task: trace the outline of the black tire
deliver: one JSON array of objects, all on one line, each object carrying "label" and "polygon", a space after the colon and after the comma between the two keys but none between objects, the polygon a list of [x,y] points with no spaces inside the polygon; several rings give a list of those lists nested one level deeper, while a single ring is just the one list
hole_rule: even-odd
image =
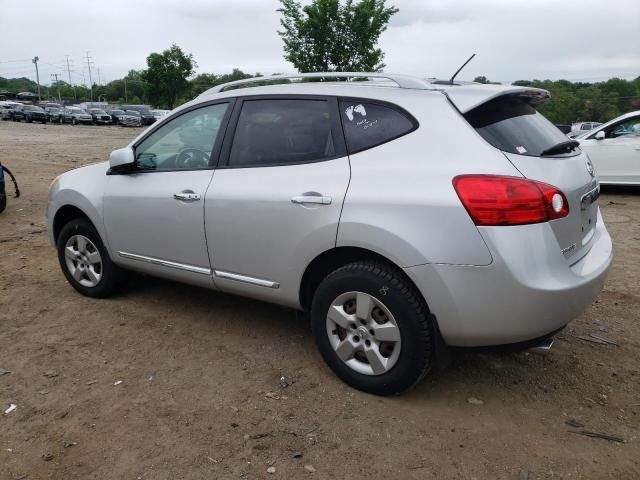
[{"label": "black tire", "polygon": [[25,117],[26,122],[28,123],[32,123],[32,122],[31,118],[27,116],[28,117]]},{"label": "black tire", "polygon": [[76,119],[74,118],[72,121],[72,125],[77,125],[77,123],[78,123]]},{"label": "black tire", "polygon": [[[433,364],[433,328],[427,306],[419,292],[397,269],[382,263],[372,262],[357,262],[339,268],[326,277],[317,288],[312,302],[311,313],[311,325],[316,344],[325,361],[337,376],[349,385],[359,390],[378,395],[395,395],[414,387],[430,370]],[[367,293],[383,303],[393,316],[400,331],[401,345],[400,354],[394,366],[386,372],[379,375],[368,375],[355,371],[340,359],[331,345],[327,331],[327,314],[332,303],[341,294],[354,291]]]},{"label": "black tire", "polygon": [[[114,264],[110,258],[98,233],[90,222],[83,218],[76,218],[67,223],[62,229],[58,237],[57,243],[58,257],[61,268],[67,280],[77,291],[86,296],[97,298],[105,298],[111,296],[121,288],[126,279],[126,271]],[[75,235],[81,235],[89,239],[95,246],[100,254],[102,261],[102,277],[95,287],[88,287],[81,284],[73,277],[66,264],[65,253],[65,248],[68,240]]]}]

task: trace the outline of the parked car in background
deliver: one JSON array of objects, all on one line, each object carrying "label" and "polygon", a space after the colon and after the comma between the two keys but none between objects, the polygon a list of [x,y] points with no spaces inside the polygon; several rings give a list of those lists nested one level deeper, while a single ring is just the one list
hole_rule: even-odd
[{"label": "parked car in background", "polygon": [[10,112],[12,121],[19,122],[25,119],[25,114],[23,110],[25,106],[24,104],[18,104],[14,106],[13,107]]},{"label": "parked car in background", "polygon": [[142,121],[142,117],[139,111],[133,110],[128,110],[124,112],[124,114],[119,116],[119,124],[123,126],[133,126],[137,127],[143,125]]},{"label": "parked car in background", "polygon": [[93,117],[85,111],[79,108],[75,107],[68,107],[66,110],[67,113],[71,115],[71,122],[73,125],[82,124],[93,124]]},{"label": "parked car in background", "polygon": [[22,104],[17,102],[5,101],[0,101],[0,118],[3,120],[13,120],[13,113],[17,108],[21,108]]},{"label": "parked car in background", "polygon": [[158,120],[164,117],[170,113],[170,110],[154,109],[156,110],[151,110],[151,112],[155,119]]},{"label": "parked car in background", "polygon": [[108,161],[65,172],[50,184],[47,218],[48,230],[66,280],[79,292],[90,297],[106,297],[123,285],[124,270],[132,270],[287,306],[307,312],[317,347],[328,366],[349,385],[374,394],[394,395],[414,386],[430,371],[446,346],[475,347],[510,344],[548,349],[552,338],[598,296],[613,258],[612,244],[598,207],[599,186],[583,152],[535,109],[550,98],[548,91],[519,86],[433,83],[420,78],[373,73],[335,73],[295,74],[296,78],[346,77],[383,79],[398,86],[379,88],[375,82],[305,82],[244,88],[261,79],[243,80],[212,88],[139,135],[127,146],[112,152]]},{"label": "parked car in background", "polygon": [[586,133],[603,124],[602,123],[596,122],[580,122],[574,123],[571,127],[571,131],[567,134],[570,138],[574,138],[578,136],[582,135]]},{"label": "parked car in background", "polygon": [[588,155],[593,164],[598,178],[601,184],[624,185],[640,185],[640,111],[635,111],[620,116],[576,138],[581,147]]},{"label": "parked car in background", "polygon": [[44,108],[48,121],[52,123],[63,123],[63,108],[53,107],[48,106]]},{"label": "parked car in background", "polygon": [[112,122],[112,117],[105,111],[101,109],[90,108],[86,112],[91,115],[93,120],[93,123],[97,125],[98,124],[110,125]]},{"label": "parked car in background", "polygon": [[61,104],[53,102],[42,102],[37,106],[39,106],[45,110],[45,111],[49,108],[57,108],[61,109],[64,107]]},{"label": "parked car in background", "polygon": [[24,119],[27,123],[31,123],[35,121],[37,122],[46,123],[47,121],[47,115],[45,111],[41,108],[37,106],[29,105],[25,105],[22,109],[24,115]]},{"label": "parked car in background", "polygon": [[142,125],[149,125],[153,124],[156,120],[155,116],[151,112],[148,106],[142,105],[121,105],[121,109],[127,111],[137,111],[140,115]]},{"label": "parked car in background", "polygon": [[125,116],[125,110],[115,109],[108,112],[112,119],[112,124],[116,125],[120,123],[120,119],[124,114]]}]

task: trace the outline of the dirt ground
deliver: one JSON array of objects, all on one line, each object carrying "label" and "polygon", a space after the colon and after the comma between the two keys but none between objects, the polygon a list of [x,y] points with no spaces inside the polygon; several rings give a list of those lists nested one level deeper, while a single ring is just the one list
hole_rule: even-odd
[{"label": "dirt ground", "polygon": [[[117,127],[76,127],[0,122],[0,159],[17,174],[23,194],[0,217],[0,367],[11,372],[0,376],[0,479],[151,479],[281,478],[518,479],[640,479],[640,190],[607,190],[601,198],[601,206],[616,248],[616,258],[601,298],[559,335],[550,355],[458,353],[449,369],[431,376],[411,392],[395,398],[379,398],[353,390],[339,381],[325,366],[315,348],[308,327],[288,309],[142,276],[134,278],[126,292],[108,301],[81,297],[66,283],[46,235],[44,219],[48,185],[56,175],[83,164],[106,159],[110,151],[127,143],[140,130]],[[623,444],[573,433],[582,429],[566,424],[574,420],[590,430],[624,437]],[[612,339],[619,345],[594,343],[578,338],[593,333]],[[1,415],[12,403],[18,406],[11,414]],[[280,387],[281,376],[291,385]],[[469,403],[470,396],[484,403]]]}]

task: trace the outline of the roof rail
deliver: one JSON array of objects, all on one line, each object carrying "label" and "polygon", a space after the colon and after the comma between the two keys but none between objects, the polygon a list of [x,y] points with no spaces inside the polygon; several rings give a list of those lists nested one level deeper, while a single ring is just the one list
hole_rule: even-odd
[{"label": "roof rail", "polygon": [[420,78],[406,75],[401,75],[372,72],[317,72],[313,73],[303,73],[276,75],[261,77],[256,77],[234,81],[212,87],[198,96],[205,96],[225,91],[233,87],[247,85],[253,83],[291,79],[320,78],[345,78],[349,79],[358,78],[379,78],[389,80],[397,84],[398,88],[415,89],[434,89],[430,82]]}]

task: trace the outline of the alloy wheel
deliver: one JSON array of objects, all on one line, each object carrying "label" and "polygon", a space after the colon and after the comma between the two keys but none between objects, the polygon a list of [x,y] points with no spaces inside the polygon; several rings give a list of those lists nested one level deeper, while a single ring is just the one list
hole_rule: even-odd
[{"label": "alloy wheel", "polygon": [[102,277],[103,269],[102,259],[99,251],[90,239],[82,235],[73,235],[67,241],[65,247],[65,261],[68,271],[72,276],[80,285],[91,288],[97,286]]}]

